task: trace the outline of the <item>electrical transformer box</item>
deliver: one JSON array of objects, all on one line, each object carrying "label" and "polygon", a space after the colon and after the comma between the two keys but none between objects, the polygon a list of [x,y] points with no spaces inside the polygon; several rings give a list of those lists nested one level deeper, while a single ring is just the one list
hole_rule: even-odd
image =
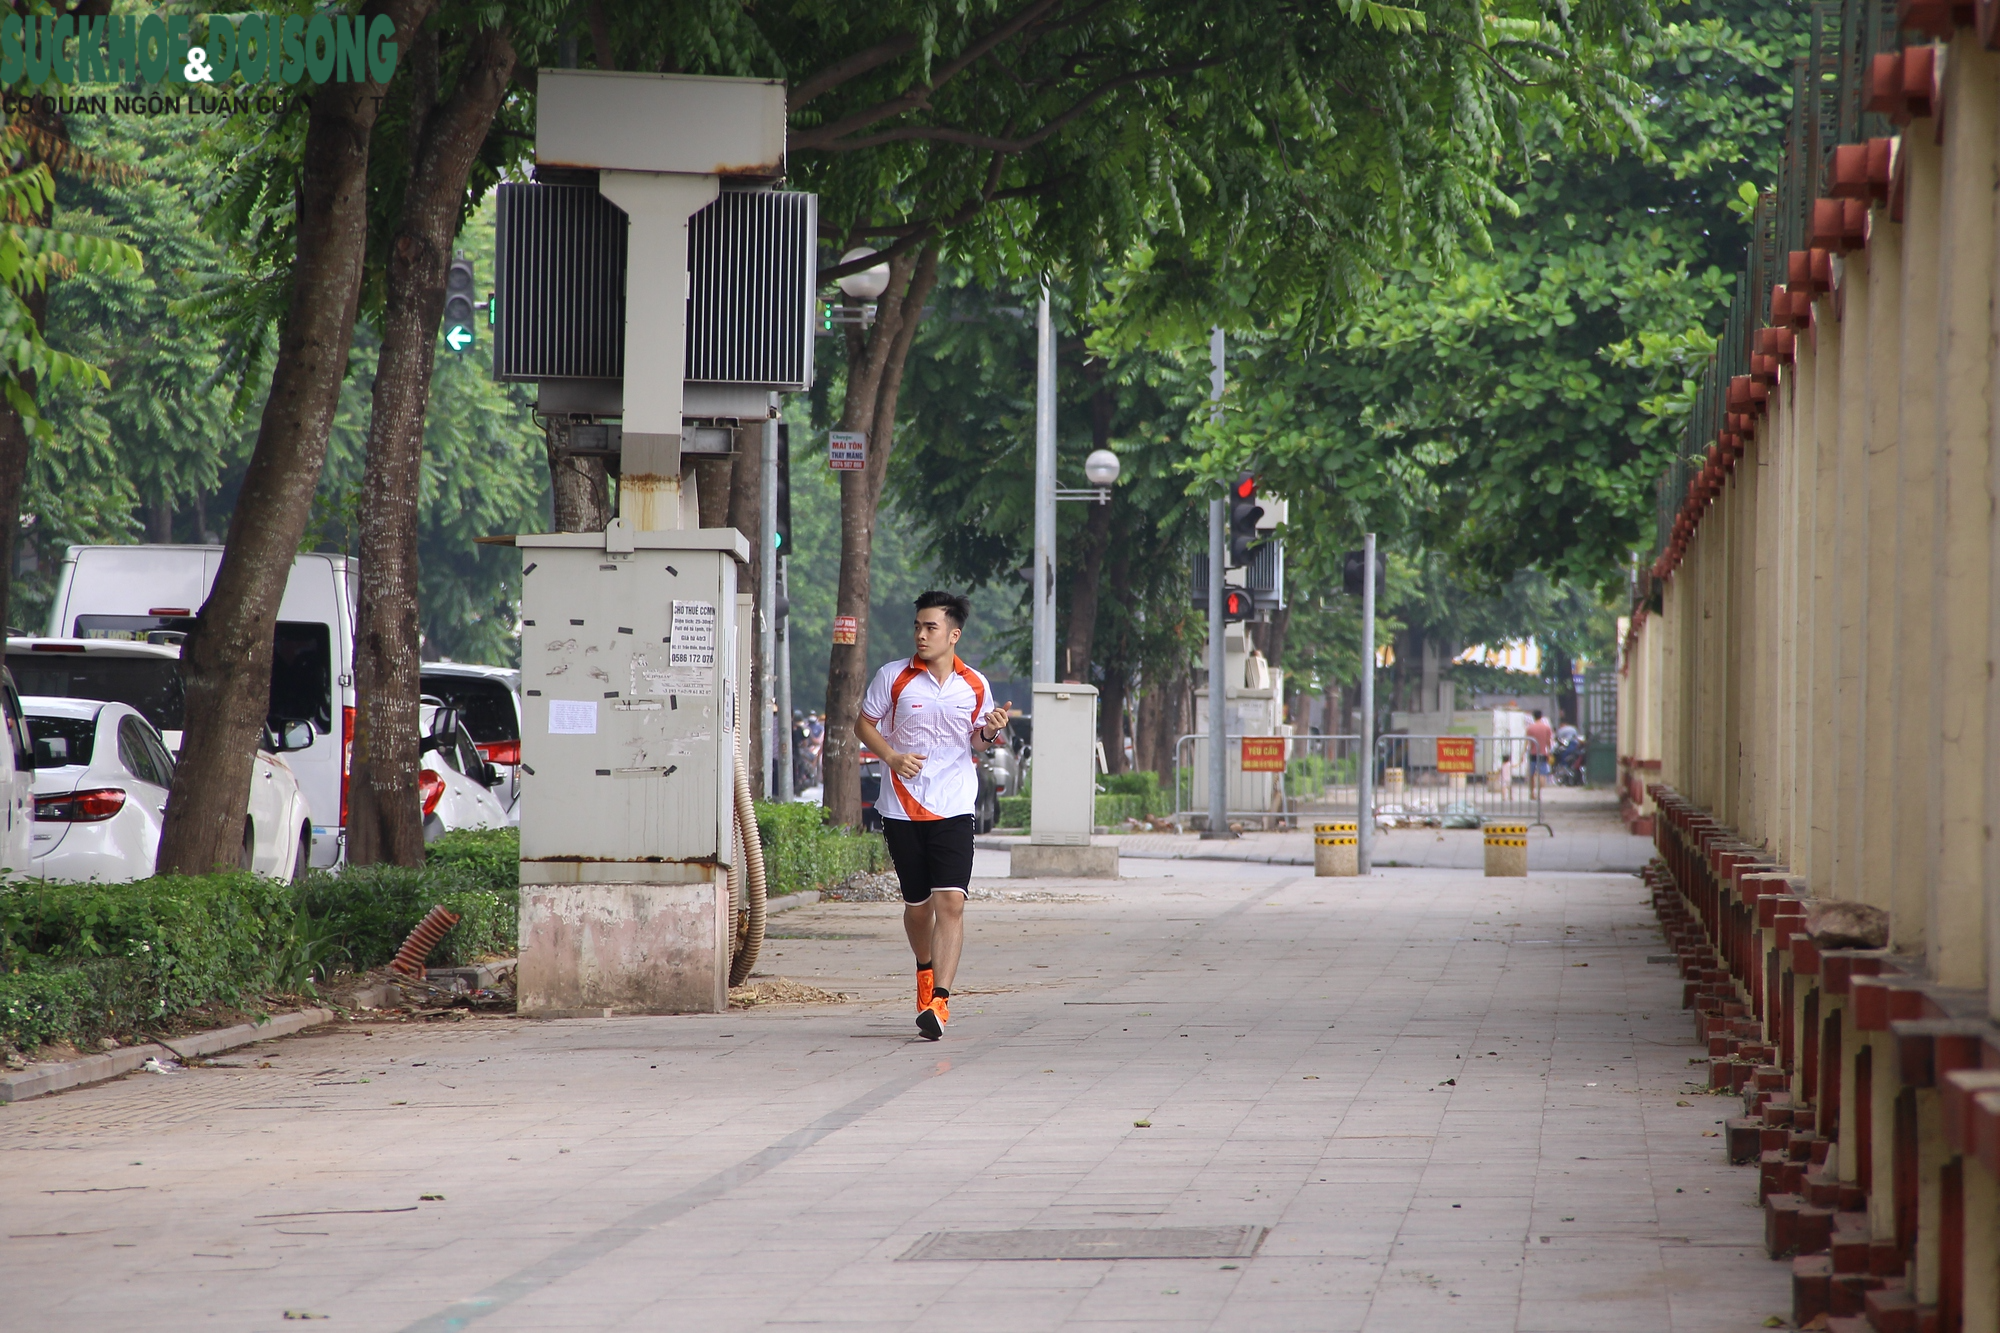
[{"label": "electrical transformer box", "polygon": [[517,539],[523,566],[521,875],[524,884],[708,882],[732,861],[734,754],[739,723],[738,654],[749,650],[749,626],[738,626],[738,568],[749,556],[746,539],[731,528],[636,533],[615,522],[612,532],[523,535]]}]

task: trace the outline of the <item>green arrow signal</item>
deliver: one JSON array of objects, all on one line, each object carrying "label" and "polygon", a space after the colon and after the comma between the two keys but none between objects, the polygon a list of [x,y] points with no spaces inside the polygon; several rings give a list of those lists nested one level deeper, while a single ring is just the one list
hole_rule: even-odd
[{"label": "green arrow signal", "polygon": [[462,352],[474,343],[475,337],[470,328],[462,324],[455,324],[449,328],[445,334],[447,345],[455,352]]}]

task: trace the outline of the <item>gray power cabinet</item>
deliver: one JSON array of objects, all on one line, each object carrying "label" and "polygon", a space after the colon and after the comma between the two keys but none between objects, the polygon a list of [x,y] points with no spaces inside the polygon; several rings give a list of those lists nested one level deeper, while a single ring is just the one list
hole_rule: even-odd
[{"label": "gray power cabinet", "polygon": [[521,875],[524,884],[710,882],[732,859],[733,757],[739,717],[737,653],[750,650],[747,637],[739,643],[737,586],[739,562],[748,561],[748,542],[733,529],[632,532],[615,523],[613,532],[522,535],[517,540],[523,562]]}]

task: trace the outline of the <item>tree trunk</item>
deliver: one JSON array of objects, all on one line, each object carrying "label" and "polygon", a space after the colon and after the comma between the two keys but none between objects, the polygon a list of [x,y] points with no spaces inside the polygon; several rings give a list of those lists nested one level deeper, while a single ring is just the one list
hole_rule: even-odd
[{"label": "tree trunk", "polygon": [[418,528],[423,436],[448,270],[471,169],[511,80],[516,57],[507,33],[489,29],[474,36],[451,95],[437,103],[435,37],[423,33],[410,53],[418,84],[411,125],[412,151],[401,217],[389,254],[382,342],[375,379],[360,512],[360,603],[355,648],[356,709],[351,760],[347,847],[350,863],[419,866],[424,860],[423,816],[419,793],[420,658]]},{"label": "tree trunk", "polygon": [[1579,715],[1577,695],[1575,685],[1574,661],[1570,655],[1560,650],[1550,650],[1549,656],[1554,677],[1554,692],[1557,716],[1554,725],[1560,725],[1565,722],[1575,726]]},{"label": "tree trunk", "polygon": [[[253,759],[268,710],[276,614],[310,514],[347,365],[366,249],[369,143],[386,88],[372,81],[364,84],[325,83],[312,96],[301,167],[291,288],[258,439],[230,523],[226,550],[213,587],[183,647],[186,729],[157,856],[159,873],[203,873],[240,864]],[[363,16],[387,15],[405,42],[429,13],[432,0],[379,0],[364,7]]]},{"label": "tree trunk", "polygon": [[873,527],[893,442],[893,427],[902,373],[923,307],[937,279],[937,253],[932,246],[891,259],[889,285],[877,307],[877,319],[868,339],[851,339],[847,394],[839,430],[868,430],[867,468],[841,474],[841,561],[835,615],[854,617],[856,643],[832,645],[828,673],[825,741],[822,762],[823,799],[832,821],[857,828],[860,822],[859,743],[852,730],[869,677],[867,634],[870,609],[870,562]]},{"label": "tree trunk", "polygon": [[761,657],[762,640],[761,621],[770,611],[763,604],[761,567],[769,541],[762,530],[763,430],[761,423],[739,429],[735,434],[736,449],[729,475],[725,525],[740,531],[749,541],[751,561],[742,574],[746,587],[756,595],[756,614],[739,631],[740,650],[752,655],[751,696],[746,704],[748,723],[746,758],[754,797],[765,800],[771,720],[771,705]]},{"label": "tree trunk", "polygon": [[732,456],[703,456],[683,455],[684,472],[694,476],[697,502],[697,523],[700,528],[718,529],[729,525],[731,481],[735,460]]},{"label": "tree trunk", "polygon": [[1270,667],[1275,672],[1282,668],[1291,611],[1287,606],[1272,612],[1266,630],[1264,651]]},{"label": "tree trunk", "polygon": [[[5,576],[0,578],[0,632],[11,633],[11,586],[14,578],[16,549],[20,537],[22,496],[25,489],[25,474],[32,444],[27,422],[11,404],[0,398],[0,563]],[[18,376],[23,389],[30,397],[34,397],[36,380],[32,372],[23,372]],[[30,296],[29,301],[37,325],[41,324],[45,300]]]},{"label": "tree trunk", "polygon": [[[1108,543],[1113,503],[1091,505],[1081,539],[1073,581],[1060,678],[1086,684],[1091,680],[1102,561]],[[1090,406],[1094,450],[1109,448],[1114,404],[1110,392],[1100,386],[1092,395]]]},{"label": "tree trunk", "polygon": [[603,532],[612,516],[606,459],[594,456],[580,457],[570,454],[572,421],[564,415],[544,418],[545,445],[551,481],[552,510],[551,529],[555,532]]},{"label": "tree trunk", "polygon": [[[1123,743],[1126,723],[1125,710],[1130,691],[1129,636],[1122,625],[1111,640],[1109,649],[1100,652],[1093,641],[1090,651],[1100,653],[1103,665],[1100,704],[1100,738],[1105,746],[1107,773],[1121,774],[1130,770]],[[1108,574],[1113,606],[1130,605],[1130,579],[1131,559],[1129,542],[1121,542],[1111,559]],[[1137,756],[1137,744],[1135,739],[1134,760]]]}]

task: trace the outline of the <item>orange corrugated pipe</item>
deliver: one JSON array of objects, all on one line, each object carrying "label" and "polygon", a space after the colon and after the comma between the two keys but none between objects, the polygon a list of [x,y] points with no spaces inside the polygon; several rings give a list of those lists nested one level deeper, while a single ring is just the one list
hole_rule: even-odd
[{"label": "orange corrugated pipe", "polygon": [[440,905],[432,908],[406,939],[390,964],[391,971],[419,978],[425,974],[425,961],[442,937],[460,921],[460,916]]}]

